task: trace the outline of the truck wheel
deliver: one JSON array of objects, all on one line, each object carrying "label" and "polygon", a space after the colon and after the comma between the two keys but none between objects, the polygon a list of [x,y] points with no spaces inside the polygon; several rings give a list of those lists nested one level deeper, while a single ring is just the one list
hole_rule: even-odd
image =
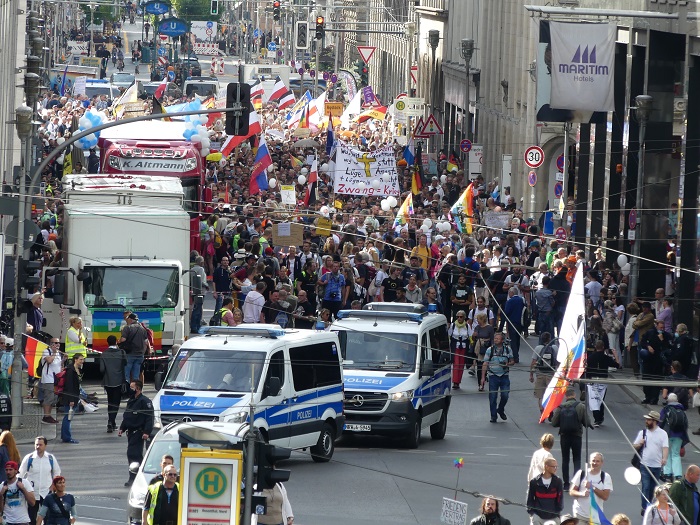
[{"label": "truck wheel", "polygon": [[420,442],[422,427],[422,416],[418,415],[411,429],[411,433],[406,437],[406,447],[412,449],[418,448]]},{"label": "truck wheel", "polygon": [[332,428],[328,423],[324,423],[317,444],[311,447],[311,451],[312,459],[316,462],[329,462],[333,455],[335,446],[334,444],[335,436]]},{"label": "truck wheel", "polygon": [[447,424],[448,404],[443,409],[442,414],[440,420],[436,423],[430,426],[430,430],[431,438],[436,440],[440,440],[445,438],[447,428]]}]

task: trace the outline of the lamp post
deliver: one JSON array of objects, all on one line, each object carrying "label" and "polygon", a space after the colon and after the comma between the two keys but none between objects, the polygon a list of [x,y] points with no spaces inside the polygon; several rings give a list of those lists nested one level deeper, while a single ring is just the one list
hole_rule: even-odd
[{"label": "lamp post", "polygon": [[[430,99],[431,101],[432,113],[436,112],[437,85],[436,56],[436,52],[440,39],[440,31],[433,29],[428,31],[428,42],[431,49],[432,57]],[[435,134],[432,139],[433,147],[436,154],[436,159],[437,161],[438,146],[438,139]],[[439,171],[439,161],[438,164],[438,173]]]},{"label": "lamp post", "polygon": [[[407,43],[406,68],[405,90],[407,98],[411,96],[411,70],[413,54],[413,42],[416,26],[415,22],[408,22],[405,24]],[[410,139],[411,133],[411,117],[407,117],[406,128],[406,136],[407,144]]]},{"label": "lamp post", "polygon": [[94,56],[94,13],[98,5],[94,3],[91,3],[86,6],[91,10],[90,25],[90,35],[89,56]]},{"label": "lamp post", "polygon": [[[464,131],[463,138],[469,138],[469,132],[471,128],[470,123],[469,98],[470,98],[470,64],[473,56],[474,48],[474,39],[461,39],[461,55],[465,62],[466,81],[465,83],[466,89],[464,106],[463,125]],[[470,153],[468,152],[465,157],[464,179],[463,184],[468,186],[470,177],[470,170],[469,161]]]},{"label": "lamp post", "polygon": [[649,120],[653,106],[653,97],[649,95],[639,95],[635,98],[636,104],[635,111],[636,117],[639,123],[639,146],[637,180],[636,197],[637,219],[637,225],[635,229],[635,238],[631,261],[629,288],[629,299],[634,301],[638,294],[639,272],[639,261],[643,229],[643,190],[645,150],[645,135],[647,123]]},{"label": "lamp post", "polygon": [[[15,293],[19,296],[21,286],[20,277],[20,265],[25,249],[24,244],[26,212],[26,176],[29,172],[29,157],[26,150],[26,146],[32,135],[33,128],[32,123],[33,111],[28,105],[21,105],[15,109],[15,122],[17,134],[21,142],[22,167],[18,187],[19,202],[18,207],[18,221],[15,262]],[[25,320],[23,316],[16,315],[14,321],[14,353],[11,378],[11,401],[14,408],[12,419],[13,428],[19,428],[21,424],[22,393],[21,389],[22,381],[22,335],[25,330]]]}]

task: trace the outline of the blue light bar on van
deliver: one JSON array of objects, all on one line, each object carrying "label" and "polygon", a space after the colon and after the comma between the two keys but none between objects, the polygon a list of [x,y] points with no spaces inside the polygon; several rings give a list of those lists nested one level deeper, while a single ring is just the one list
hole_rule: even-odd
[{"label": "blue light bar on van", "polygon": [[361,319],[381,319],[404,320],[418,323],[419,325],[424,320],[425,314],[405,312],[392,312],[373,310],[374,311],[364,310],[340,310],[337,315],[338,320],[354,318]]},{"label": "blue light bar on van", "polygon": [[235,327],[229,326],[204,326],[200,328],[198,333],[204,335],[235,335],[240,336],[245,335],[250,336],[265,337],[275,339],[285,335],[285,330],[276,325],[264,325],[260,326],[248,325],[240,325]]}]

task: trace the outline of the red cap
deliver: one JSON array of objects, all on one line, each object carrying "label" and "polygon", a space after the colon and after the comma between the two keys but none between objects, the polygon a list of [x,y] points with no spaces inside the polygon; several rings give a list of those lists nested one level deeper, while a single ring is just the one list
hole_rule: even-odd
[{"label": "red cap", "polygon": [[273,248],[269,247],[267,247],[266,249],[265,247],[264,254],[267,255],[273,255],[274,253],[274,252]]},{"label": "red cap", "polygon": [[15,470],[18,470],[19,468],[18,463],[14,461],[9,461],[5,463],[5,468],[11,468]]}]

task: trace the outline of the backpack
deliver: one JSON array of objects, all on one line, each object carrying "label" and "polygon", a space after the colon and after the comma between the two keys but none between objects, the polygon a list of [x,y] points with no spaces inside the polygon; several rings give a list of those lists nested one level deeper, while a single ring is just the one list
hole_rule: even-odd
[{"label": "backpack", "polygon": [[214,241],[214,245],[215,249],[220,249],[223,244],[223,240],[219,232],[215,230]]},{"label": "backpack", "polygon": [[208,325],[211,326],[221,326],[222,322],[222,318],[224,314],[223,309],[219,309],[221,310],[216,311],[210,319]]},{"label": "backpack", "polygon": [[[41,378],[44,366],[47,364],[44,360],[43,358],[42,358],[36,368],[34,377],[37,378]],[[51,350],[49,347],[48,351],[50,356],[52,355]]]},{"label": "backpack", "polygon": [[143,328],[145,329],[147,336],[148,341],[151,349],[154,349],[154,331],[151,329],[147,327],[142,323],[140,323]]},{"label": "backpack", "polygon": [[520,323],[523,328],[528,328],[531,324],[531,313],[529,308],[526,304],[522,310]]},{"label": "backpack", "polygon": [[581,429],[581,425],[576,409],[580,402],[576,402],[571,405],[561,406],[559,417],[559,426],[561,434],[579,432]]},{"label": "backpack", "polygon": [[[54,459],[53,455],[47,452],[46,454],[47,454],[49,459],[51,470],[51,474],[53,478],[54,463]],[[28,473],[31,469],[33,462],[33,455],[28,458],[27,469]]]},{"label": "backpack", "polygon": [[665,408],[665,415],[664,424],[670,431],[677,432],[683,432],[687,428],[688,420],[684,410],[668,404]]},{"label": "backpack", "polygon": [[[581,472],[581,476],[579,484],[575,488],[575,490],[579,490],[579,488],[584,480],[586,476],[583,472]],[[601,470],[600,475],[600,483],[603,484],[605,479],[606,474],[605,471]]]},{"label": "backpack", "polygon": [[54,392],[56,396],[60,396],[62,394],[65,387],[67,369],[64,369],[54,375]]},{"label": "backpack", "polygon": [[558,364],[556,360],[556,356],[554,351],[554,347],[551,342],[543,347],[538,355],[537,361],[537,365],[538,370],[545,372],[551,373],[557,369]]}]

